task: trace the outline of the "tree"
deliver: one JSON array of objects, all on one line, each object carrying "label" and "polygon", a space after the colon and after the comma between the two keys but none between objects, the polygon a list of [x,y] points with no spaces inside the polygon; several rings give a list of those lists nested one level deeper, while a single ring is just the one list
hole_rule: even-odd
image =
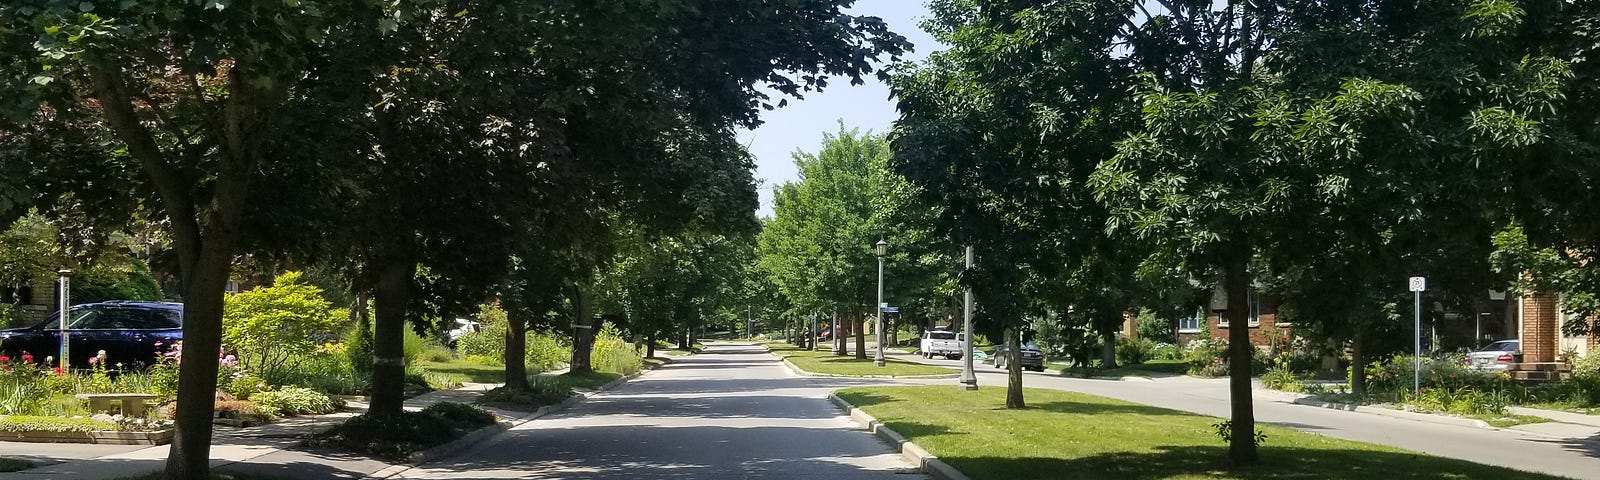
[{"label": "tree", "polygon": [[[106,4],[29,1],[0,5],[5,43],[0,48],[0,63],[7,64],[6,95],[6,118],[24,134],[53,131],[65,137],[94,138],[88,153],[136,165],[171,233],[185,304],[184,340],[192,351],[208,351],[220,347],[223,292],[239,233],[250,179],[264,156],[266,140],[278,131],[281,107],[291,86],[307,78],[307,54],[353,25],[360,7],[346,2],[304,2],[240,5],[168,1]],[[207,477],[212,395],[216,385],[216,357],[194,354],[182,360],[176,431],[165,471],[169,478]],[[115,134],[115,140],[91,132],[101,128]]]}]

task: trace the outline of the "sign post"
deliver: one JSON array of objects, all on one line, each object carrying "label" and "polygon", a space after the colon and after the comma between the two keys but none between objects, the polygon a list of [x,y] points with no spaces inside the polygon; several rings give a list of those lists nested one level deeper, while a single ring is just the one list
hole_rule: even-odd
[{"label": "sign post", "polygon": [[[973,309],[973,294],[970,286],[965,289],[963,307],[964,311],[961,347],[963,368],[959,382],[961,390],[970,391],[976,391],[978,387],[973,365],[973,352],[972,343],[973,337],[971,320]],[[974,246],[968,245],[965,249],[965,265],[967,270],[971,270],[974,263]]]},{"label": "sign post", "polygon": [[73,272],[68,269],[62,269],[58,271],[59,277],[59,307],[58,324],[60,341],[58,363],[58,368],[64,375],[69,371],[69,332],[68,328],[70,317],[70,282]]},{"label": "sign post", "polygon": [[1426,282],[1425,277],[1410,277],[1409,282],[1409,290],[1414,293],[1414,345],[1415,349],[1414,358],[1414,388],[1413,394],[1415,398],[1420,392],[1420,359],[1422,351],[1421,340],[1421,330],[1420,319],[1421,315],[1420,300],[1421,294],[1426,288]]}]

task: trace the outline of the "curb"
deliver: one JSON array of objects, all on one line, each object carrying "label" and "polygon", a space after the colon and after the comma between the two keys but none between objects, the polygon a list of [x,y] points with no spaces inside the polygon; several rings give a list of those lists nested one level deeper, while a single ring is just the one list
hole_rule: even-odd
[{"label": "curb", "polygon": [[873,378],[896,379],[931,379],[958,378],[961,374],[957,372],[946,374],[918,375],[848,375],[817,373],[807,371],[800,368],[791,362],[785,357],[780,357],[781,362],[792,371],[797,374],[802,376],[836,378],[860,378],[869,379]]},{"label": "curb", "polygon": [[427,463],[459,452],[494,435],[537,419],[562,411],[586,400],[592,396],[609,390],[638,377],[653,369],[648,368],[622,377],[602,385],[596,390],[589,392],[579,392],[556,404],[543,406],[523,416],[499,421],[495,424],[471,432],[451,442],[414,453],[409,458],[407,464],[393,465],[363,477],[363,480],[373,480],[386,479]]},{"label": "curb", "polygon": [[1301,396],[1288,401],[1288,403],[1343,411],[1361,413],[1422,422],[1461,426],[1480,428],[1492,430],[1500,430],[1484,421],[1475,419],[1406,411],[1374,406],[1360,406],[1352,404],[1322,401],[1308,396]]},{"label": "curb", "polygon": [[881,424],[873,417],[834,394],[830,393],[827,398],[837,406],[846,411],[851,419],[875,435],[899,448],[902,456],[919,467],[921,471],[939,480],[972,480],[963,473],[947,464],[918,445],[888,427]]}]

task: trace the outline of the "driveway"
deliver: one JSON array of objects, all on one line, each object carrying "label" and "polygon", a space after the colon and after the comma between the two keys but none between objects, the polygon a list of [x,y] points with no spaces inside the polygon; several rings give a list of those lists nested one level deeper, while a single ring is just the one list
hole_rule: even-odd
[{"label": "driveway", "polygon": [[825,397],[832,389],[883,383],[867,380],[810,378],[793,375],[760,345],[714,344],[698,355],[679,359],[610,391],[593,397],[561,413],[524,424],[477,445],[467,452],[404,472],[400,478],[721,479],[883,479],[909,480],[925,478],[895,451],[848,420]]}]

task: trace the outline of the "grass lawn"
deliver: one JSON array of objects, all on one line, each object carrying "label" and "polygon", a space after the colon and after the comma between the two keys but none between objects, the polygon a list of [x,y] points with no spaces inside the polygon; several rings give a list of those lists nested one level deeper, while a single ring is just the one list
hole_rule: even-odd
[{"label": "grass lawn", "polygon": [[558,381],[570,387],[592,390],[597,389],[607,383],[622,377],[621,373],[592,371],[585,373],[577,373],[571,372],[565,373],[556,377]]},{"label": "grass lawn", "polygon": [[1215,418],[1070,392],[1027,389],[1028,410],[1004,410],[1005,388],[986,388],[972,394],[941,385],[921,387],[875,387],[840,390],[838,394],[975,480],[1066,479],[1200,479],[1223,478],[1277,479],[1462,479],[1495,478],[1544,479],[1557,478],[1443,458],[1382,446],[1329,438],[1275,426],[1261,425],[1268,438],[1260,448],[1260,463],[1234,468],[1227,460],[1227,447],[1214,432]]},{"label": "grass lawn", "polygon": [[857,359],[853,356],[835,356],[828,350],[810,351],[782,342],[770,342],[765,344],[775,354],[787,359],[801,369],[813,373],[849,376],[898,376],[933,375],[955,373],[953,369],[909,362],[886,357],[886,366],[876,367],[871,359]]},{"label": "grass lawn", "polygon": [[500,383],[504,381],[504,366],[490,366],[459,359],[448,362],[434,362],[420,361],[415,364],[425,370],[441,374],[459,376],[464,382],[479,383]]}]

